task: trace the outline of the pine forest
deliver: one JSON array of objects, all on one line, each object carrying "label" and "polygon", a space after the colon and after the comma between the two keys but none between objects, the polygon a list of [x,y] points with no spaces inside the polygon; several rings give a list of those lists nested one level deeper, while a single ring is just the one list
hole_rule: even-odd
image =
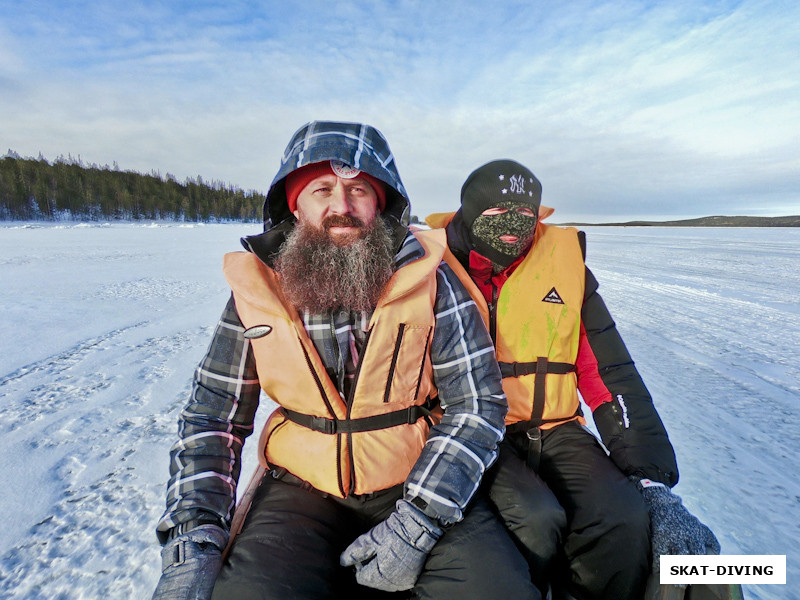
[{"label": "pine forest", "polygon": [[168,173],[164,178],[159,173],[143,174],[137,172],[120,170],[115,163],[114,168],[84,165],[80,159],[59,157],[52,164],[41,156],[37,159],[23,158],[10,150],[0,161],[0,220],[25,220],[48,221],[77,220],[171,220],[197,222],[222,221],[260,221],[265,195],[252,190],[246,192],[234,186],[217,182],[206,183],[200,176],[181,183]]}]

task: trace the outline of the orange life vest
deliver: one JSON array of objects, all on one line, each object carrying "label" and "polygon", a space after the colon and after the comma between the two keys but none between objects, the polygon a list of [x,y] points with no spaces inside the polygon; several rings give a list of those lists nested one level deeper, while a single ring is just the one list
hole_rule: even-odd
[{"label": "orange life vest", "polygon": [[[341,497],[374,492],[404,482],[427,441],[429,426],[425,401],[437,396],[430,357],[430,344],[435,323],[433,308],[436,294],[436,270],[447,246],[444,231],[415,232],[425,251],[425,256],[398,269],[391,278],[370,320],[368,334],[360,357],[349,402],[340,395],[306,331],[301,318],[282,293],[279,275],[250,252],[236,252],[225,255],[224,274],[233,292],[237,312],[246,330],[261,326],[270,332],[251,340],[261,387],[280,407],[269,419],[260,436],[259,459],[266,466],[280,466],[322,491]],[[387,418],[401,423],[386,426]]]},{"label": "orange life vest", "polygon": [[[584,260],[576,229],[546,225],[539,222],[533,247],[501,288],[496,307],[496,352],[503,376],[503,387],[509,403],[506,425],[532,420],[544,430],[570,420],[581,419],[575,365],[577,357],[585,282]],[[483,295],[468,273],[448,249],[444,258],[461,280],[478,306],[486,324],[490,326],[489,308]],[[453,216],[441,213],[426,219],[431,226],[445,226]],[[534,398],[543,398],[543,403],[537,404]]]}]

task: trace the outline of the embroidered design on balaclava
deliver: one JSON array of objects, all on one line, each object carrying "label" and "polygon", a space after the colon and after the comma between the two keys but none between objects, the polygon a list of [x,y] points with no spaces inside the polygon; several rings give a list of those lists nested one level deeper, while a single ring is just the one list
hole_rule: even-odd
[{"label": "embroidered design on balaclava", "polygon": [[[496,160],[476,169],[466,180],[461,191],[462,217],[475,250],[501,268],[507,267],[529,247],[534,235],[541,198],[541,184],[529,169],[512,160]],[[489,208],[509,209],[493,215],[482,215]],[[519,211],[522,207],[532,210],[535,216],[526,216]],[[502,240],[501,236],[516,236],[516,241]]]}]

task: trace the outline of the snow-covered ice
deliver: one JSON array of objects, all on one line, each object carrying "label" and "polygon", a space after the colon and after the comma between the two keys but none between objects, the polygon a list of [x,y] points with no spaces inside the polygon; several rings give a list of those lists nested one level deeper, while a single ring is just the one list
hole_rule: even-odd
[{"label": "snow-covered ice", "polygon": [[[260,231],[260,225],[107,224],[90,226],[6,224],[0,228],[0,447],[3,458],[0,485],[4,518],[0,533],[0,597],[12,599],[150,598],[161,565],[153,528],[163,509],[168,450],[176,431],[177,412],[185,401],[194,367],[202,356],[229,292],[220,271],[223,252],[240,249],[239,236]],[[599,280],[603,296],[653,396],[675,446],[682,475],[676,490],[690,509],[715,530],[726,554],[787,554],[787,586],[746,585],[745,597],[756,600],[800,598],[800,380],[800,229],[704,229],[588,227],[588,262]],[[249,443],[243,477],[252,469],[254,443]]]}]

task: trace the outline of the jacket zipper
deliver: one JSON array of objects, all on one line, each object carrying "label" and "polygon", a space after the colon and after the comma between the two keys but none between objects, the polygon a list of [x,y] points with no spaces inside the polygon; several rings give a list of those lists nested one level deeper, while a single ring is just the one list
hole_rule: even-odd
[{"label": "jacket zipper", "polygon": [[[335,326],[333,313],[332,311],[329,315],[330,332],[332,337],[333,347],[336,357],[336,367],[335,371],[337,379],[337,385],[344,387],[344,380],[346,379],[345,370],[341,353],[339,350],[338,339],[336,333],[336,328]],[[339,381],[340,373],[342,378]]]},{"label": "jacket zipper", "polygon": [[[335,419],[335,413],[325,392],[324,387],[317,373],[305,348],[301,341],[301,347],[303,351],[306,363],[311,373],[318,388],[321,397],[331,417]],[[343,496],[345,495],[342,472],[341,471],[341,462],[340,458],[341,454],[340,442],[341,436],[337,434],[337,476],[339,488]]]},{"label": "jacket zipper", "polygon": [[[366,334],[365,339],[350,389],[347,400],[347,406],[346,419],[350,420],[355,392],[363,363],[367,350],[371,334],[371,328]],[[347,432],[347,449],[350,459],[350,486],[348,492],[348,496],[354,493],[355,487],[355,470],[352,446],[352,432]],[[340,488],[344,486],[340,478]]]},{"label": "jacket zipper", "polygon": [[403,337],[406,324],[404,323],[400,323],[393,354],[388,375],[383,402],[388,403],[395,370],[396,369],[397,361]]},{"label": "jacket zipper", "polygon": [[489,305],[490,329],[490,335],[493,343],[496,347],[496,344],[497,310],[498,288],[492,281],[492,301]]},{"label": "jacket zipper", "polygon": [[432,328],[429,326],[428,332],[428,336],[426,337],[426,341],[419,372],[416,386],[414,395],[413,397],[415,402],[419,394],[419,390],[421,385],[421,380],[423,376],[426,360],[428,356],[428,350],[430,342],[430,333]]}]

